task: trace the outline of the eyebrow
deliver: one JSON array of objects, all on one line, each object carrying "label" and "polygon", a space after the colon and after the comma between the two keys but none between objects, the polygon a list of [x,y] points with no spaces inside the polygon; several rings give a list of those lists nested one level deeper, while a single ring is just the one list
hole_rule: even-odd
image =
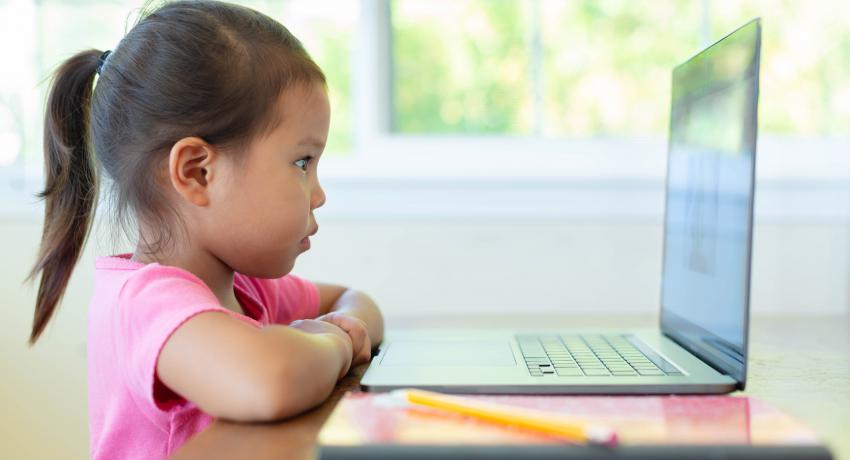
[{"label": "eyebrow", "polygon": [[325,142],[323,142],[319,139],[315,137],[308,137],[303,139],[297,144],[300,145],[311,145],[316,147],[322,149],[325,147]]}]

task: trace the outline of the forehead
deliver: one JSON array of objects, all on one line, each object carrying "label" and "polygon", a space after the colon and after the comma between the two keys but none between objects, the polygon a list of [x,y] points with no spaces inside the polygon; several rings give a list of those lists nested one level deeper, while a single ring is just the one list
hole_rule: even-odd
[{"label": "forehead", "polygon": [[268,137],[273,138],[279,141],[292,140],[298,141],[303,137],[326,138],[330,116],[330,108],[326,91],[321,84],[299,84],[286,89],[278,98],[275,105],[275,109],[278,120],[274,129],[270,132]]}]

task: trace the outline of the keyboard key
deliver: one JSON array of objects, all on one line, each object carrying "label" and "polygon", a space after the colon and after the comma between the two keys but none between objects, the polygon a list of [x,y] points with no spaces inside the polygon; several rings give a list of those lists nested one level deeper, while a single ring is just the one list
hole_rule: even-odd
[{"label": "keyboard key", "polygon": [[603,366],[581,366],[580,368],[585,371],[590,371],[588,370],[597,371],[606,371],[607,373],[607,369]]},{"label": "keyboard key", "polygon": [[635,368],[636,369],[659,369],[658,367],[653,364],[637,364],[631,363],[631,366]]},{"label": "keyboard key", "polygon": [[648,369],[637,369],[638,373],[643,376],[661,376],[665,375],[664,372],[659,369],[652,370]]},{"label": "keyboard key", "polygon": [[633,370],[628,371],[622,370],[612,370],[611,373],[615,376],[635,376],[639,375],[638,373]]},{"label": "keyboard key", "polygon": [[610,369],[621,369],[630,370],[634,369],[632,367],[625,364],[613,364],[605,363],[606,367]]},{"label": "keyboard key", "polygon": [[606,369],[584,369],[585,375],[590,376],[609,376],[610,372]]},{"label": "keyboard key", "polygon": [[576,368],[574,369],[570,369],[556,368],[556,371],[557,375],[562,376],[584,376],[584,374],[581,370]]}]

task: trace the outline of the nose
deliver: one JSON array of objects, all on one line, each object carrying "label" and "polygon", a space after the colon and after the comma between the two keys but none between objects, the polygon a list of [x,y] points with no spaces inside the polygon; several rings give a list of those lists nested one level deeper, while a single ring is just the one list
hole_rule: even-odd
[{"label": "nose", "polygon": [[312,191],[311,198],[311,209],[316,209],[324,205],[326,201],[326,196],[324,191],[318,181],[317,181]]}]

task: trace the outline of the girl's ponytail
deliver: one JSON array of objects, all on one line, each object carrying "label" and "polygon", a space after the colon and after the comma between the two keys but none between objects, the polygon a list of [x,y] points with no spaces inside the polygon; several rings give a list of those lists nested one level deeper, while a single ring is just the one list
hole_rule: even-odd
[{"label": "girl's ponytail", "polygon": [[34,344],[46,327],[63,295],[89,233],[98,191],[96,171],[89,140],[89,116],[94,77],[99,63],[100,51],[90,50],[78,53],[63,63],[54,74],[45,115],[44,143],[45,165],[45,189],[38,196],[46,201],[43,233],[37,260],[28,278],[32,280],[41,272],[30,342]]}]

